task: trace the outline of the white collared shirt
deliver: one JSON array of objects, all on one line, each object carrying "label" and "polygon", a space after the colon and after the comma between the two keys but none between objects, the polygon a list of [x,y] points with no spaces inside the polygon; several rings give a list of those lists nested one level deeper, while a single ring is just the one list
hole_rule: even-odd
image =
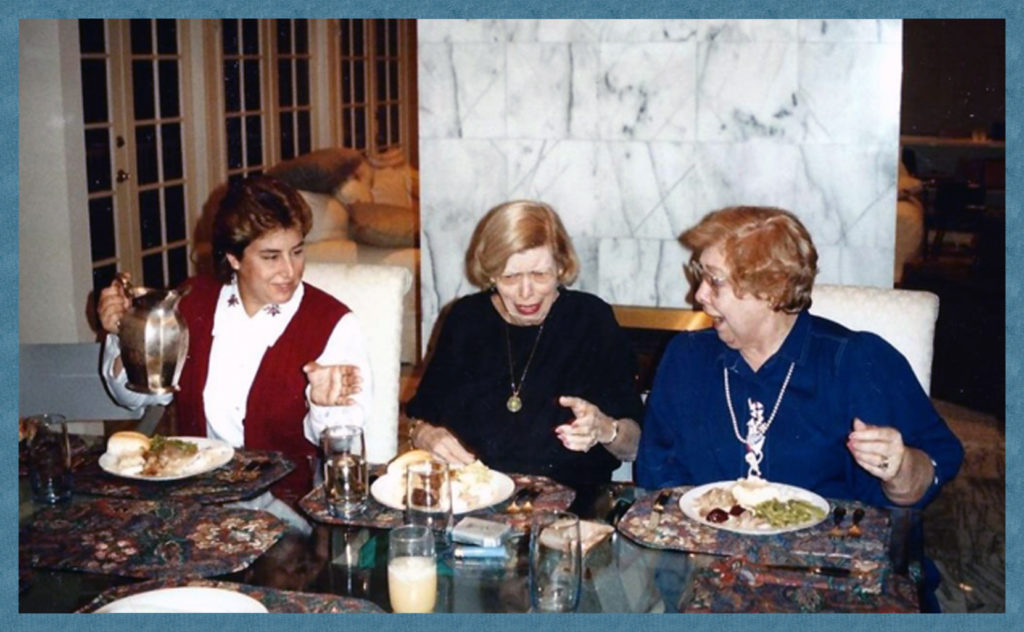
[{"label": "white collared shirt", "polygon": [[[249,391],[267,349],[277,341],[295,314],[304,295],[304,285],[300,285],[289,301],[276,306],[278,313],[274,316],[272,306],[266,306],[250,318],[237,296],[237,286],[233,283],[221,287],[214,315],[213,336],[207,378],[203,393],[208,436],[224,441],[235,447],[244,446],[244,422]],[[310,386],[306,386],[306,397],[309,408],[303,422],[304,436],[316,445],[320,432],[326,427],[340,425],[363,425],[370,413],[372,404],[372,376],[367,352],[358,319],[354,313],[350,312],[338,321],[322,353],[316,360],[321,365],[349,364],[358,367],[362,381],[361,391],[353,397],[355,403],[350,406],[318,406],[309,402]],[[108,334],[104,351],[103,376],[113,397],[120,405],[133,409],[148,405],[170,403],[171,395],[146,395],[127,390],[125,371],[115,378],[112,374],[113,361],[120,353],[119,338]]]}]

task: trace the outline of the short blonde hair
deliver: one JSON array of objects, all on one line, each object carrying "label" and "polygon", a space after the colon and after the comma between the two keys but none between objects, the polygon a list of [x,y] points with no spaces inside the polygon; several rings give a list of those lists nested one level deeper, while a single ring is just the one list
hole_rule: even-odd
[{"label": "short blonde hair", "polygon": [[720,244],[731,271],[729,281],[739,296],[750,294],[769,301],[774,310],[795,313],[810,307],[813,282],[818,271],[817,264],[818,256],[808,231],[795,215],[783,209],[768,207],[736,206],[722,209],[709,213],[695,226],[684,232],[679,240],[692,251],[694,260],[706,249]]},{"label": "short blonde hair", "polygon": [[493,285],[493,280],[502,273],[509,258],[513,255],[529,249],[546,246],[550,247],[556,264],[559,284],[570,284],[576,279],[579,268],[579,261],[569,237],[557,213],[548,205],[542,202],[523,200],[504,202],[491,209],[476,226],[466,255],[466,274],[472,284],[483,289]]}]

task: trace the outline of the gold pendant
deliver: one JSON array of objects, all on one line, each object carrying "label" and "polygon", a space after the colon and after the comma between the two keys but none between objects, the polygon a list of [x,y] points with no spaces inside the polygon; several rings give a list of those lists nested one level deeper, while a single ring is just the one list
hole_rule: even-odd
[{"label": "gold pendant", "polygon": [[519,412],[522,408],[522,400],[515,394],[511,395],[506,402],[506,407],[510,412],[515,413]]}]

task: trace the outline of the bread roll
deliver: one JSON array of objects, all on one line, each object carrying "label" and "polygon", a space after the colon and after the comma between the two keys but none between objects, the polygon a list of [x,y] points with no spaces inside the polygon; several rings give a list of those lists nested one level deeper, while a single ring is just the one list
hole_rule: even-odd
[{"label": "bread roll", "polygon": [[145,451],[149,449],[150,443],[149,437],[141,433],[133,431],[121,431],[113,434],[109,437],[107,445],[107,452],[119,458],[141,456]]},{"label": "bread roll", "polygon": [[414,449],[395,457],[387,467],[387,475],[403,476],[406,468],[414,463],[429,461],[432,457],[431,453],[425,450],[419,449]]}]

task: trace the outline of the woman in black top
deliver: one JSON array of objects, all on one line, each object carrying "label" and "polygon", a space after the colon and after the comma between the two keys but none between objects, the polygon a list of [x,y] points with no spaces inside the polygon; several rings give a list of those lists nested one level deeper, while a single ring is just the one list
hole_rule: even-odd
[{"label": "woman in black top", "polygon": [[621,460],[634,460],[639,439],[642,405],[634,387],[635,360],[626,334],[618,327],[610,306],[597,297],[563,287],[576,278],[579,262],[565,230],[554,210],[542,202],[519,201],[505,203],[489,211],[476,228],[466,258],[468,279],[484,291],[458,299],[445,319],[433,355],[413,399],[407,404],[406,413],[412,420],[411,443],[457,465],[478,459],[500,471],[542,474],[576,488],[608,481]]}]

